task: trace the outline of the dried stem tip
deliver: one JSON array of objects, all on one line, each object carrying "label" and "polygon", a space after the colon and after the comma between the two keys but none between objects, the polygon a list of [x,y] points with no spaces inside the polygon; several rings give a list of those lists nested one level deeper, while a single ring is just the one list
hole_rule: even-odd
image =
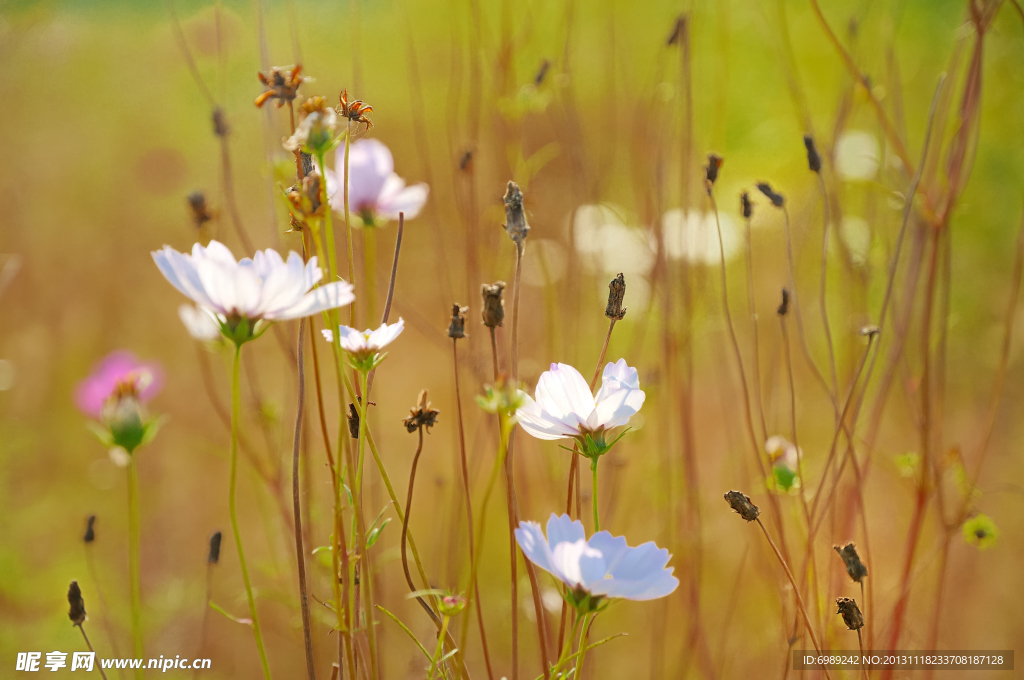
[{"label": "dried stem tip", "polygon": [[813,137],[806,133],[803,138],[804,144],[806,148],[809,169],[813,172],[820,173],[821,169],[821,159],[816,147]]},{"label": "dried stem tip", "polygon": [[197,190],[187,195],[187,200],[194,225],[197,229],[201,228],[207,222],[214,218],[208,207],[206,198],[203,192]]},{"label": "dried stem tip", "polygon": [[457,303],[453,303],[452,314],[450,324],[448,330],[448,337],[455,339],[461,339],[466,337],[465,330],[465,316],[468,311],[469,307],[462,307]]},{"label": "dried stem tip", "polygon": [[759,515],[759,508],[751,502],[750,498],[744,494],[736,490],[732,490],[723,495],[724,497],[734,511],[738,513],[745,520],[749,522],[757,519]]},{"label": "dried stem tip", "polygon": [[741,210],[742,216],[746,219],[750,219],[752,215],[752,204],[748,193],[745,191],[740,195]]},{"label": "dried stem tip", "polygon": [[86,530],[83,537],[84,542],[88,544],[95,540],[94,526],[96,518],[96,515],[90,515],[87,519],[87,525]]},{"label": "dried stem tip", "polygon": [[789,299],[789,293],[787,289],[783,288],[781,292],[782,292],[782,296],[781,303],[777,309],[778,316],[784,316],[788,313]]},{"label": "dried stem tip", "polygon": [[491,328],[502,326],[504,314],[502,295],[505,285],[501,280],[492,284],[486,284],[482,285],[482,297],[483,301],[482,318],[484,325]]},{"label": "dried stem tip", "polygon": [[551,66],[551,62],[547,59],[544,59],[541,63],[534,79],[534,86],[539,87],[542,85]]},{"label": "dried stem tip", "polygon": [[672,29],[666,42],[666,46],[672,46],[678,43],[686,28],[687,16],[682,14],[677,17]]},{"label": "dried stem tip", "polygon": [[785,201],[783,196],[775,192],[769,184],[765,182],[757,183],[757,188],[767,197],[770,199],[774,206],[779,207],[783,207]]},{"label": "dried stem tip", "polygon": [[70,584],[67,595],[68,601],[70,606],[69,611],[69,617],[73,625],[80,626],[86,619],[86,612],[84,602],[80,588],[77,581],[72,580]]},{"label": "dried stem tip", "polygon": [[858,630],[864,626],[864,620],[861,612],[857,604],[854,599],[842,597],[837,599],[836,602],[838,609],[837,613],[841,615],[845,624],[849,630]]},{"label": "dried stem tip", "polygon": [[709,193],[718,176],[719,171],[724,161],[722,157],[714,153],[710,153],[708,156],[708,163],[705,168],[706,178],[706,186]]},{"label": "dried stem tip", "polygon": [[415,432],[422,427],[426,427],[428,434],[431,427],[435,425],[439,411],[433,408],[427,397],[429,393],[424,388],[419,394],[416,407],[410,409],[410,415],[402,420],[409,434]]},{"label": "dried stem tip", "polygon": [[506,214],[506,223],[504,227],[512,240],[521,248],[530,228],[527,223],[524,209],[523,194],[516,182],[509,180],[506,192],[503,198]]},{"label": "dried stem tip", "polygon": [[623,273],[619,273],[609,284],[609,296],[605,312],[605,316],[616,321],[623,319],[628,308],[622,306],[626,289],[626,286]]},{"label": "dried stem tip", "polygon": [[216,531],[211,536],[209,542],[209,549],[207,561],[209,565],[216,565],[219,561],[222,537],[221,531]]},{"label": "dried stem tip", "polygon": [[226,117],[222,108],[218,106],[214,110],[212,114],[212,122],[215,135],[219,137],[225,137],[229,134],[230,129],[226,121]]},{"label": "dried stem tip", "polygon": [[867,569],[860,559],[854,544],[851,542],[842,547],[834,546],[835,551],[837,552],[845,564],[847,572],[851,579],[855,582],[861,583],[864,577],[868,575]]}]

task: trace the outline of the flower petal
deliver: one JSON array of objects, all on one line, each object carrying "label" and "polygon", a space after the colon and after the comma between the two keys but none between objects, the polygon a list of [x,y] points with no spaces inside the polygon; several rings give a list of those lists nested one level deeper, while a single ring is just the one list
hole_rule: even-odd
[{"label": "flower petal", "polygon": [[553,415],[561,418],[571,413],[575,414],[581,421],[585,421],[594,409],[595,403],[587,382],[575,368],[566,364],[552,364],[550,370],[543,373],[539,378],[535,394],[536,400],[541,407]]}]

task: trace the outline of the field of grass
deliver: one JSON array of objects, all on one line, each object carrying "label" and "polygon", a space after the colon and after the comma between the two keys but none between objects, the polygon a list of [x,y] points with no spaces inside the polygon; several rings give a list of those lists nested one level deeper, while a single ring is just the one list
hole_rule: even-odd
[{"label": "field of grass", "polygon": [[[5,94],[0,142],[0,674],[12,678],[19,652],[82,651],[86,642],[67,616],[67,583],[79,582],[89,616],[83,627],[100,657],[180,657],[212,659],[196,678],[255,678],[265,674],[255,639],[261,639],[273,677],[301,678],[310,662],[318,677],[406,678],[457,677],[533,679],[585,638],[603,644],[560,666],[564,678],[826,677],[821,671],[793,671],[791,650],[1010,650],[1023,647],[1024,473],[1024,302],[1018,299],[1024,252],[1024,14],[1017,0],[648,2],[211,0],[0,3],[0,83]],[[303,322],[304,397],[300,398],[296,353],[300,321],[280,321],[243,347],[238,391],[237,516],[260,632],[255,633],[229,512],[233,344],[193,339],[177,315],[186,298],[165,281],[150,252],[222,241],[238,259],[262,250],[324,252],[319,266],[354,285],[354,303]],[[425,207],[404,223],[394,276],[398,220],[366,228],[356,208],[315,212],[285,196],[296,180],[296,157],[283,146],[306,98],[321,94],[334,107],[342,90],[372,106],[372,127],[342,119],[325,165],[343,177],[345,137],[385,143],[403,180],[430,186]],[[578,628],[563,583],[518,554],[511,574],[509,516],[542,523],[568,509],[584,526],[669,550],[678,588],[651,601],[610,598]],[[600,463],[596,510],[589,460],[578,455],[578,495],[567,505],[574,440],[542,441],[476,397],[534,390],[553,362],[575,366],[586,380],[620,358],[635,369],[646,400]],[[115,349],[160,367],[159,390],[143,409],[161,428],[124,463],[90,429],[111,428],[114,415],[90,416],[75,404],[80,383]],[[390,300],[388,322],[405,321],[375,372],[363,429],[350,436],[346,416],[361,374],[320,333],[329,323],[376,329]],[[296,64],[304,77],[292,105],[252,104],[265,89],[256,74]],[[512,180],[522,189],[528,225],[519,265],[503,200]],[[492,331],[481,323],[481,285],[504,281],[504,322]],[[411,597],[403,564],[403,519],[414,457],[421,442],[409,521],[409,573],[431,616]],[[439,415],[429,432],[402,424],[424,389]],[[763,523],[743,521],[722,498],[731,489],[750,495]],[[869,572],[853,583],[834,548],[852,541]],[[612,324],[605,314],[610,282],[623,274],[626,315]],[[447,623],[438,592],[470,597],[474,572],[480,593]],[[855,598],[866,624],[854,633],[835,611],[840,597]],[[131,544],[130,475],[137,475],[138,551]],[[449,337],[453,304],[467,306],[464,339]],[[294,506],[298,503],[306,581],[300,586]],[[224,532],[219,564],[207,564],[209,538]],[[1012,671],[944,671],[957,677],[1012,677]],[[928,677],[928,671],[875,671],[869,677]],[[821,157],[820,172],[808,168],[807,134]],[[188,203],[194,191],[205,197],[203,220]],[[514,435],[504,475],[505,421]],[[133,607],[134,556],[142,591]],[[347,565],[332,546],[341,528]],[[441,647],[435,617],[451,632]]]}]

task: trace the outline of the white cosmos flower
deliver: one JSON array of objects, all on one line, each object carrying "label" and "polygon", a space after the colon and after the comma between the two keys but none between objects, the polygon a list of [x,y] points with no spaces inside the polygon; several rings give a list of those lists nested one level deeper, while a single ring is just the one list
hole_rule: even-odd
[{"label": "white cosmos flower", "polygon": [[332,282],[313,289],[323,276],[314,256],[305,264],[300,255],[291,251],[286,262],[275,250],[258,251],[254,257],[236,261],[227,247],[212,239],[207,247],[195,244],[190,255],[180,253],[168,246],[151,254],[161,272],[176,289],[216,316],[222,324],[236,325],[243,318],[252,324],[260,320],[279,321],[305,317],[330,309],[347,305],[354,300],[351,284],[343,281]]},{"label": "white cosmos flower", "polygon": [[[364,139],[356,142],[349,147],[349,209],[351,214],[361,217],[364,226],[382,226],[390,220],[397,220],[401,211],[406,220],[413,219],[420,213],[428,198],[429,188],[424,182],[409,186],[394,170],[394,160],[391,152],[385,144],[375,139]],[[336,150],[335,171],[325,170],[331,207],[342,214],[345,208],[342,188],[344,173],[344,146]]]},{"label": "white cosmos flower", "polygon": [[178,311],[180,319],[193,339],[201,341],[211,341],[219,339],[221,335],[219,324],[212,315],[201,307],[185,303],[179,306]]},{"label": "white cosmos flower", "polygon": [[659,549],[652,541],[636,547],[628,547],[625,537],[614,537],[607,531],[596,532],[588,541],[581,521],[573,521],[565,514],[557,517],[553,512],[546,526],[546,539],[538,522],[522,521],[514,534],[524,553],[532,562],[569,586],[577,604],[582,596],[646,600],[667,596],[677,588],[679,581],[673,575],[673,568],[666,566],[671,556],[666,549]]},{"label": "white cosmos flower", "polygon": [[[396,323],[390,325],[385,323],[375,330],[360,331],[343,325],[339,327],[339,343],[344,350],[358,359],[372,357],[397,338],[404,329],[404,320],[400,317]],[[331,330],[325,328],[322,332],[327,342],[333,342],[333,334]]]},{"label": "white cosmos flower", "polygon": [[518,411],[519,424],[532,436],[546,440],[577,438],[586,445],[588,438],[603,450],[584,453],[600,455],[607,450],[603,436],[607,430],[624,425],[639,411],[645,401],[645,393],[640,389],[637,370],[627,365],[624,358],[615,363],[608,363],[604,369],[601,388],[593,396],[586,380],[574,367],[564,364],[551,364],[551,368],[539,377],[534,399],[523,393],[524,404]]}]

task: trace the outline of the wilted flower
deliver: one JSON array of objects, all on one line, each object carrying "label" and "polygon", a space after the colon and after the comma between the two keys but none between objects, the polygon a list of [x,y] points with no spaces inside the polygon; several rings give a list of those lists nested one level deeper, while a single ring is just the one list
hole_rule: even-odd
[{"label": "wilted flower", "polygon": [[431,402],[427,399],[428,393],[424,388],[419,394],[417,406],[410,409],[410,415],[403,419],[403,423],[409,433],[415,432],[420,428],[426,428],[428,434],[431,427],[435,425],[439,414],[439,410],[433,408]]},{"label": "wilted flower", "polygon": [[769,438],[765,444],[765,450],[771,461],[773,470],[773,476],[777,487],[783,491],[788,491],[799,486],[799,452],[796,446],[783,437],[776,435]]},{"label": "wilted flower", "polygon": [[[351,145],[349,151],[349,211],[360,219],[365,227],[379,227],[391,220],[397,220],[401,211],[406,220],[416,217],[424,206],[430,189],[424,182],[407,187],[404,180],[395,173],[393,156],[387,146],[375,139],[363,139]],[[336,152],[335,171],[325,170],[331,207],[336,211],[343,212],[345,208],[343,187],[344,149],[340,148]]]},{"label": "wilted flower", "polygon": [[517,541],[526,556],[539,567],[549,572],[568,586],[567,599],[581,611],[594,611],[606,597],[633,600],[648,600],[667,596],[677,588],[679,581],[672,574],[674,569],[666,566],[671,556],[666,549],[659,549],[652,541],[636,547],[628,547],[625,537],[614,537],[607,531],[597,532],[587,541],[582,523],[573,520],[566,514],[559,516],[552,514],[546,526],[547,538],[537,522],[523,521],[515,531]]},{"label": "wilted flower", "polygon": [[461,339],[466,337],[465,332],[465,324],[466,316],[469,308],[465,306],[461,306],[457,303],[454,303],[449,327],[447,333],[450,338],[457,339]]},{"label": "wilted flower", "polygon": [[851,542],[842,547],[834,546],[834,549],[843,561],[847,572],[853,582],[862,583],[864,577],[868,575],[867,569],[860,559],[854,543]]},{"label": "wilted flower", "polygon": [[201,341],[215,341],[221,337],[220,326],[217,320],[211,314],[201,307],[184,303],[178,307],[179,318],[193,339]]},{"label": "wilted flower", "polygon": [[[361,370],[371,370],[385,357],[378,353],[398,337],[404,329],[404,320],[400,318],[395,324],[389,324],[383,323],[378,329],[361,331],[343,325],[339,327],[339,341],[341,346],[351,357],[353,366]],[[332,330],[326,329],[321,332],[328,342],[333,342],[334,338]]]},{"label": "wilted flower", "polygon": [[366,115],[373,111],[373,107],[362,100],[355,100],[349,101],[347,89],[343,89],[339,97],[339,106],[337,110],[340,115],[350,121],[358,123],[365,124],[365,131],[368,131],[374,125]]},{"label": "wilted flower", "polygon": [[493,284],[483,284],[481,290],[483,302],[481,315],[484,325],[491,328],[502,326],[504,317],[504,310],[502,296],[505,285],[504,281],[498,281]]},{"label": "wilted flower", "polygon": [[564,364],[554,364],[539,377],[534,400],[523,394],[524,404],[519,411],[520,424],[531,436],[546,440],[573,438],[580,443],[583,455],[594,460],[608,451],[618,438],[608,443],[605,437],[608,430],[627,424],[630,418],[639,411],[645,401],[645,394],[639,387],[638,370],[627,365],[624,358],[615,363],[608,363],[604,369],[601,388],[593,396],[585,378],[574,367]]},{"label": "wilted flower", "polygon": [[318,157],[326,153],[336,146],[338,142],[336,134],[337,128],[337,114],[334,109],[326,105],[326,101],[321,97],[313,97],[302,104],[301,111],[304,116],[291,137],[284,142],[283,147],[291,152],[300,151]]},{"label": "wilted flower", "polygon": [[508,183],[506,192],[503,197],[503,202],[506,214],[506,222],[504,226],[510,238],[521,248],[530,230],[525,214],[524,205],[524,195],[518,184],[510,180]]},{"label": "wilted flower", "polygon": [[256,107],[262,107],[268,100],[275,99],[278,108],[295,99],[297,95],[297,91],[302,82],[307,79],[300,75],[302,67],[299,63],[290,69],[280,67],[272,67],[268,73],[257,72],[258,78],[267,89],[256,98],[255,103]]},{"label": "wilted flower", "polygon": [[183,254],[168,246],[151,254],[161,272],[176,289],[216,316],[222,333],[238,345],[261,334],[260,322],[280,321],[306,317],[330,309],[347,305],[354,300],[351,283],[335,281],[313,289],[323,275],[313,256],[304,264],[301,256],[294,252],[290,252],[286,263],[275,250],[258,251],[254,257],[236,261],[227,247],[216,241],[211,241],[207,248],[195,243],[191,255]]},{"label": "wilted flower", "polygon": [[864,626],[864,620],[861,612],[855,600],[851,598],[840,597],[836,599],[837,611],[836,613],[841,615],[845,624],[849,630],[858,630]]},{"label": "wilted flower", "polygon": [[162,385],[162,372],[157,364],[142,364],[129,352],[115,351],[106,357],[88,378],[79,383],[76,393],[76,403],[83,412],[100,422],[91,424],[90,428],[108,449],[114,462],[122,466],[130,463],[130,456],[138,447],[152,439],[160,425],[159,419],[148,419],[143,405],[159,391]]}]

